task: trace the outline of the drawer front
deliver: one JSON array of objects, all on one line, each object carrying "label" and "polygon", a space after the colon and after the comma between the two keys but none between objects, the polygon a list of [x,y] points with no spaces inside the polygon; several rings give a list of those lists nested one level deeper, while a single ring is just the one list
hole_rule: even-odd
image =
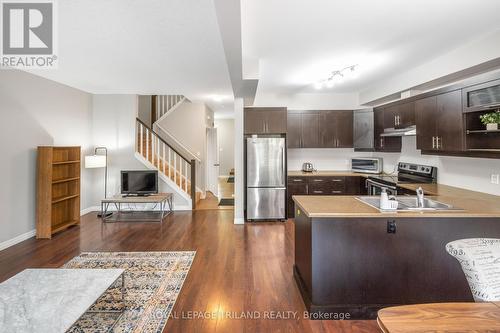
[{"label": "drawer front", "polygon": [[326,182],[321,182],[317,183],[311,183],[309,184],[308,193],[310,195],[330,195],[333,188]]},{"label": "drawer front", "polygon": [[308,183],[312,185],[315,184],[319,185],[322,184],[328,184],[330,180],[330,177],[320,176],[312,176],[308,178]]},{"label": "drawer front", "polygon": [[291,176],[293,177],[288,177],[288,181],[287,179],[288,184],[307,184],[307,178],[309,177],[301,176]]},{"label": "drawer front", "polygon": [[329,179],[329,183],[332,188],[333,191],[336,191],[336,193],[341,192],[345,192],[346,186],[346,182],[345,177],[332,177]]}]

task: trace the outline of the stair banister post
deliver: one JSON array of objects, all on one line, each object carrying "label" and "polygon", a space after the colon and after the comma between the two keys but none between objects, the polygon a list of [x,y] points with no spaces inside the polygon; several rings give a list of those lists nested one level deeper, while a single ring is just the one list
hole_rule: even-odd
[{"label": "stair banister post", "polygon": [[196,160],[192,159],[191,159],[190,163],[191,171],[191,184],[190,182],[191,189],[192,207],[193,211],[196,207]]}]

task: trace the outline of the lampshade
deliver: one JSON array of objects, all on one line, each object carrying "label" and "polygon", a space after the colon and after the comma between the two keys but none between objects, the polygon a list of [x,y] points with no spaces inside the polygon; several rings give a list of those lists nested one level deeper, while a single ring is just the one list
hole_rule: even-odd
[{"label": "lampshade", "polygon": [[106,167],[106,156],[104,155],[88,155],[90,156],[85,156],[85,168],[101,168]]}]

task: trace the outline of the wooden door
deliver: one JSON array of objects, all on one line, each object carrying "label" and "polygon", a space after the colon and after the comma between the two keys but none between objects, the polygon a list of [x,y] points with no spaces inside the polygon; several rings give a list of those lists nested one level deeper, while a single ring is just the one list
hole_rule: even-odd
[{"label": "wooden door", "polygon": [[309,112],[301,113],[301,128],[302,148],[315,148],[319,147],[319,130],[320,116],[318,112],[313,113]]},{"label": "wooden door", "polygon": [[319,146],[322,148],[335,148],[336,124],[337,120],[336,115],[336,111],[321,111],[320,116],[320,122],[319,126],[320,130],[319,137]]},{"label": "wooden door", "polygon": [[244,134],[265,134],[265,120],[263,111],[258,111],[251,108],[245,108],[244,113]]},{"label": "wooden door", "polygon": [[404,128],[409,127],[415,125],[415,104],[414,102],[410,102],[398,106],[398,113],[395,115],[399,117],[398,122],[396,126],[396,128]]},{"label": "wooden door", "polygon": [[288,113],[287,118],[287,144],[288,148],[301,148],[301,130],[302,126],[301,121],[301,113]]},{"label": "wooden door", "polygon": [[286,133],[287,129],[287,114],[286,116],[287,108],[273,108],[262,112],[264,113],[264,117],[266,132],[272,134],[279,134]]},{"label": "wooden door", "polygon": [[463,151],[464,132],[463,127],[462,98],[460,89],[443,94],[437,96],[437,135],[439,139],[439,150],[446,151]]},{"label": "wooden door", "polygon": [[415,103],[415,114],[417,129],[417,149],[424,150],[435,150],[435,138],[437,135],[437,104],[437,99],[435,95],[430,97],[418,100]]},{"label": "wooden door", "polygon": [[337,148],[353,148],[353,111],[335,111],[336,119],[336,129],[335,129],[337,144]]}]

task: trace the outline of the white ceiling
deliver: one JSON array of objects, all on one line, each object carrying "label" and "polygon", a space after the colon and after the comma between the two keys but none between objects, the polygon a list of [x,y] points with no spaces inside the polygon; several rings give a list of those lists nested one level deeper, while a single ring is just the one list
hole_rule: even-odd
[{"label": "white ceiling", "polygon": [[[70,1],[58,1],[58,22],[59,66],[57,70],[35,71],[36,74],[91,93],[104,94],[183,94],[192,100],[208,102],[209,106],[216,112],[220,104],[232,105],[232,90],[213,2],[209,0],[188,1],[184,0],[72,0]],[[222,101],[215,103],[214,96]]]},{"label": "white ceiling", "polygon": [[[314,92],[331,93],[358,92],[382,80],[431,60],[483,35],[500,28],[500,0],[421,0],[417,1],[385,0],[351,0],[347,1],[333,0],[242,0],[242,49],[244,62],[243,67],[253,67],[257,60],[259,65],[259,83],[257,94],[289,94]],[[360,64],[360,76],[329,89],[315,90],[313,83],[327,77],[331,71],[354,64]]]}]

